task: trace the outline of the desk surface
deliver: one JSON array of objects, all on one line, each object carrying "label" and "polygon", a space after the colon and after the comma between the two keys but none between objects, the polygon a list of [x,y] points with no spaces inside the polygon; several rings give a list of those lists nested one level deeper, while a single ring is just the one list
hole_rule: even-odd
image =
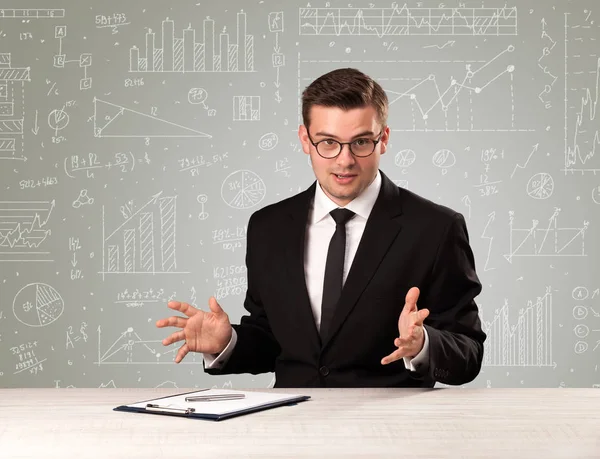
[{"label": "desk surface", "polygon": [[292,392],[312,396],[311,400],[292,406],[275,408],[217,422],[147,414],[112,411],[116,406],[198,389],[35,389],[0,389],[0,458],[32,457],[57,458],[71,457],[184,458],[282,457],[331,458],[340,457],[447,458],[600,458],[600,390],[567,388],[545,389],[477,389],[455,388],[425,389],[246,389],[260,391]]}]

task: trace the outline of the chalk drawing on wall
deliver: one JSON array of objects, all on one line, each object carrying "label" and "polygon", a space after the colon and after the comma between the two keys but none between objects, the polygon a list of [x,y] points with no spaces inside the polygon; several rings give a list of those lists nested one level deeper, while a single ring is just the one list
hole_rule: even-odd
[{"label": "chalk drawing on wall", "polygon": [[233,96],[233,121],[260,121],[260,96]]},{"label": "chalk drawing on wall", "polygon": [[65,18],[65,9],[8,9],[0,9],[0,19],[8,19],[12,18],[19,19],[40,19]]},{"label": "chalk drawing on wall", "polygon": [[[298,51],[298,93],[325,70],[343,66],[368,68],[371,76],[380,83],[388,96],[390,109],[401,122],[391,130],[395,132],[536,132],[533,128],[528,128],[519,121],[518,108],[526,103],[525,99],[517,101],[516,92],[518,68],[514,56],[515,46],[510,45],[489,59],[479,60],[446,60],[432,59],[415,61],[411,60],[372,59],[358,60],[330,60],[302,59]],[[407,70],[402,77],[394,76],[390,71],[396,64]],[[301,114],[298,108],[298,122],[301,123]],[[489,124],[493,118],[494,125]]]},{"label": "chalk drawing on wall", "polygon": [[224,31],[217,36],[215,34],[215,21],[208,16],[203,22],[203,31],[197,34],[202,38],[197,42],[196,31],[190,25],[175,37],[175,22],[167,18],[162,21],[160,34],[157,41],[156,33],[151,29],[146,33],[144,47],[140,48],[133,46],[130,50],[130,72],[254,72],[254,36],[247,34],[247,15],[242,11],[237,14],[236,38],[232,39],[230,35]]},{"label": "chalk drawing on wall", "polygon": [[13,312],[17,320],[25,325],[32,327],[41,327],[49,325],[58,319],[62,314],[64,310],[64,302],[60,294],[52,287],[44,283],[30,283],[19,290],[15,296],[13,303]]},{"label": "chalk drawing on wall", "polygon": [[597,114],[600,86],[600,59],[595,52],[589,54],[588,49],[595,50],[599,27],[590,16],[592,11],[589,11],[586,18],[577,22],[569,20],[570,13],[565,13],[564,27],[565,35],[565,96],[564,100],[565,162],[564,172],[600,173],[600,162],[598,157],[600,152],[600,128],[598,124]]},{"label": "chalk drawing on wall", "polygon": [[94,99],[94,135],[97,137],[116,137],[131,138],[140,137],[144,138],[159,137],[201,137],[212,138],[209,134],[187,127],[147,114],[95,98]]},{"label": "chalk drawing on wall", "polygon": [[30,82],[30,68],[21,68],[13,67],[11,63],[11,53],[0,53],[0,159],[17,160],[26,161],[24,154],[24,130],[23,128],[25,116],[25,89],[24,82]]},{"label": "chalk drawing on wall", "polygon": [[464,35],[476,36],[487,35],[493,36],[510,35],[517,35],[517,7],[487,8],[410,8],[405,4],[401,7],[382,8],[299,8],[299,35],[320,35],[331,36],[350,35],[354,36],[375,35],[379,36],[430,35],[438,36],[443,35],[459,36]]},{"label": "chalk drawing on wall", "polygon": [[558,218],[561,208],[555,208],[546,225],[539,225],[539,220],[532,220],[532,226],[528,228],[515,228],[514,221],[514,212],[509,212],[509,253],[503,256],[512,264],[513,257],[538,257],[553,256],[557,257],[566,256],[585,256],[585,234],[589,225],[589,221],[584,221],[582,227],[559,227]]},{"label": "chalk drawing on wall", "polygon": [[176,229],[177,215],[176,196],[162,196],[162,191],[153,196],[141,207],[135,212],[131,202],[121,208],[121,212],[125,220],[110,233],[106,231],[105,206],[103,206],[102,222],[103,230],[103,280],[105,274],[182,274],[177,269],[177,255]]},{"label": "chalk drawing on wall", "polygon": [[[155,340],[143,339],[133,327],[129,327],[118,336],[114,341],[108,340],[108,344],[103,343],[102,332],[101,326],[98,326],[98,353],[96,365],[119,364],[173,364],[175,356],[182,343],[171,345],[169,350],[162,352],[164,346],[161,339]],[[197,364],[203,361],[195,361],[195,352],[190,355],[179,364]]]},{"label": "chalk drawing on wall", "polygon": [[251,171],[245,170],[240,170],[228,175],[223,182],[221,189],[221,195],[224,202],[229,206],[236,209],[246,209],[251,208],[257,205],[263,200],[266,195],[266,188],[264,182],[258,175]]},{"label": "chalk drawing on wall", "polygon": [[83,75],[80,81],[79,90],[85,90],[92,88],[92,78],[87,76],[87,70],[92,64],[92,54],[88,53],[80,54],[79,59],[67,59],[67,55],[63,53],[63,39],[65,39],[67,35],[67,28],[66,24],[61,26],[55,26],[55,38],[59,40],[59,45],[58,54],[54,54],[53,65],[57,68],[65,68],[65,64],[74,63],[83,69]]},{"label": "chalk drawing on wall", "polygon": [[495,310],[491,319],[482,321],[483,331],[489,336],[486,341],[483,365],[490,366],[553,367],[557,364],[553,361],[552,346],[552,328],[553,324],[552,295],[551,287],[547,287],[545,295],[537,297],[535,301],[529,300],[525,308],[519,308],[516,320],[510,318],[510,307],[507,299],[501,308]]},{"label": "chalk drawing on wall", "polygon": [[527,184],[527,192],[530,197],[541,200],[549,198],[553,194],[554,188],[554,181],[551,175],[547,173],[540,173],[542,172],[536,174],[531,177]]},{"label": "chalk drawing on wall", "polygon": [[49,258],[50,252],[40,250],[51,234],[51,229],[47,225],[55,207],[55,200],[50,201],[0,201],[0,262],[23,262],[54,261]]}]

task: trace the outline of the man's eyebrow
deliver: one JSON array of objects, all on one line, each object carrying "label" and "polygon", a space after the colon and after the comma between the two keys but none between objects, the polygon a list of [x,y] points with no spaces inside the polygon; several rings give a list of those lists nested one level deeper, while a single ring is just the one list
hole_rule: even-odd
[{"label": "man's eyebrow", "polygon": [[[363,132],[362,132],[353,136],[352,139],[365,136],[371,136],[375,134],[372,131],[368,130]],[[339,139],[336,135],[321,131],[320,131],[315,134],[315,136],[321,136],[334,138],[339,140]]]}]

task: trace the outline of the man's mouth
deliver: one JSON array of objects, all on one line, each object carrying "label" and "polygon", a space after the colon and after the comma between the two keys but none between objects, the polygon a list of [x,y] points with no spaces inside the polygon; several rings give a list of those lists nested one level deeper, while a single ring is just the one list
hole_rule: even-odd
[{"label": "man's mouth", "polygon": [[339,178],[346,178],[353,177],[357,174],[332,174],[335,175]]}]

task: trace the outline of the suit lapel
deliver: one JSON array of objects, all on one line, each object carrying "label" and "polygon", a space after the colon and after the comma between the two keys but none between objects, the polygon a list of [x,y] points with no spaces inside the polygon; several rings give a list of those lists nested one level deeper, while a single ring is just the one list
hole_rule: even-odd
[{"label": "suit lapel", "polygon": [[342,325],[345,319],[355,306],[361,294],[375,273],[381,261],[386,254],[389,247],[397,236],[401,229],[400,216],[402,212],[398,189],[396,185],[381,172],[382,180],[380,192],[367,222],[359,245],[345,283],[331,323],[328,336],[324,337],[322,347],[326,346]]},{"label": "suit lapel", "polygon": [[306,284],[304,268],[305,236],[310,207],[315,193],[317,181],[315,181],[305,192],[301,193],[291,206],[287,221],[287,228],[282,229],[286,239],[284,243],[285,251],[285,260],[284,264],[288,272],[291,284],[289,290],[291,292],[290,299],[299,309],[299,315],[302,323],[298,324],[300,329],[309,330],[307,338],[311,340],[315,346],[320,347],[320,336],[315,321]]}]

